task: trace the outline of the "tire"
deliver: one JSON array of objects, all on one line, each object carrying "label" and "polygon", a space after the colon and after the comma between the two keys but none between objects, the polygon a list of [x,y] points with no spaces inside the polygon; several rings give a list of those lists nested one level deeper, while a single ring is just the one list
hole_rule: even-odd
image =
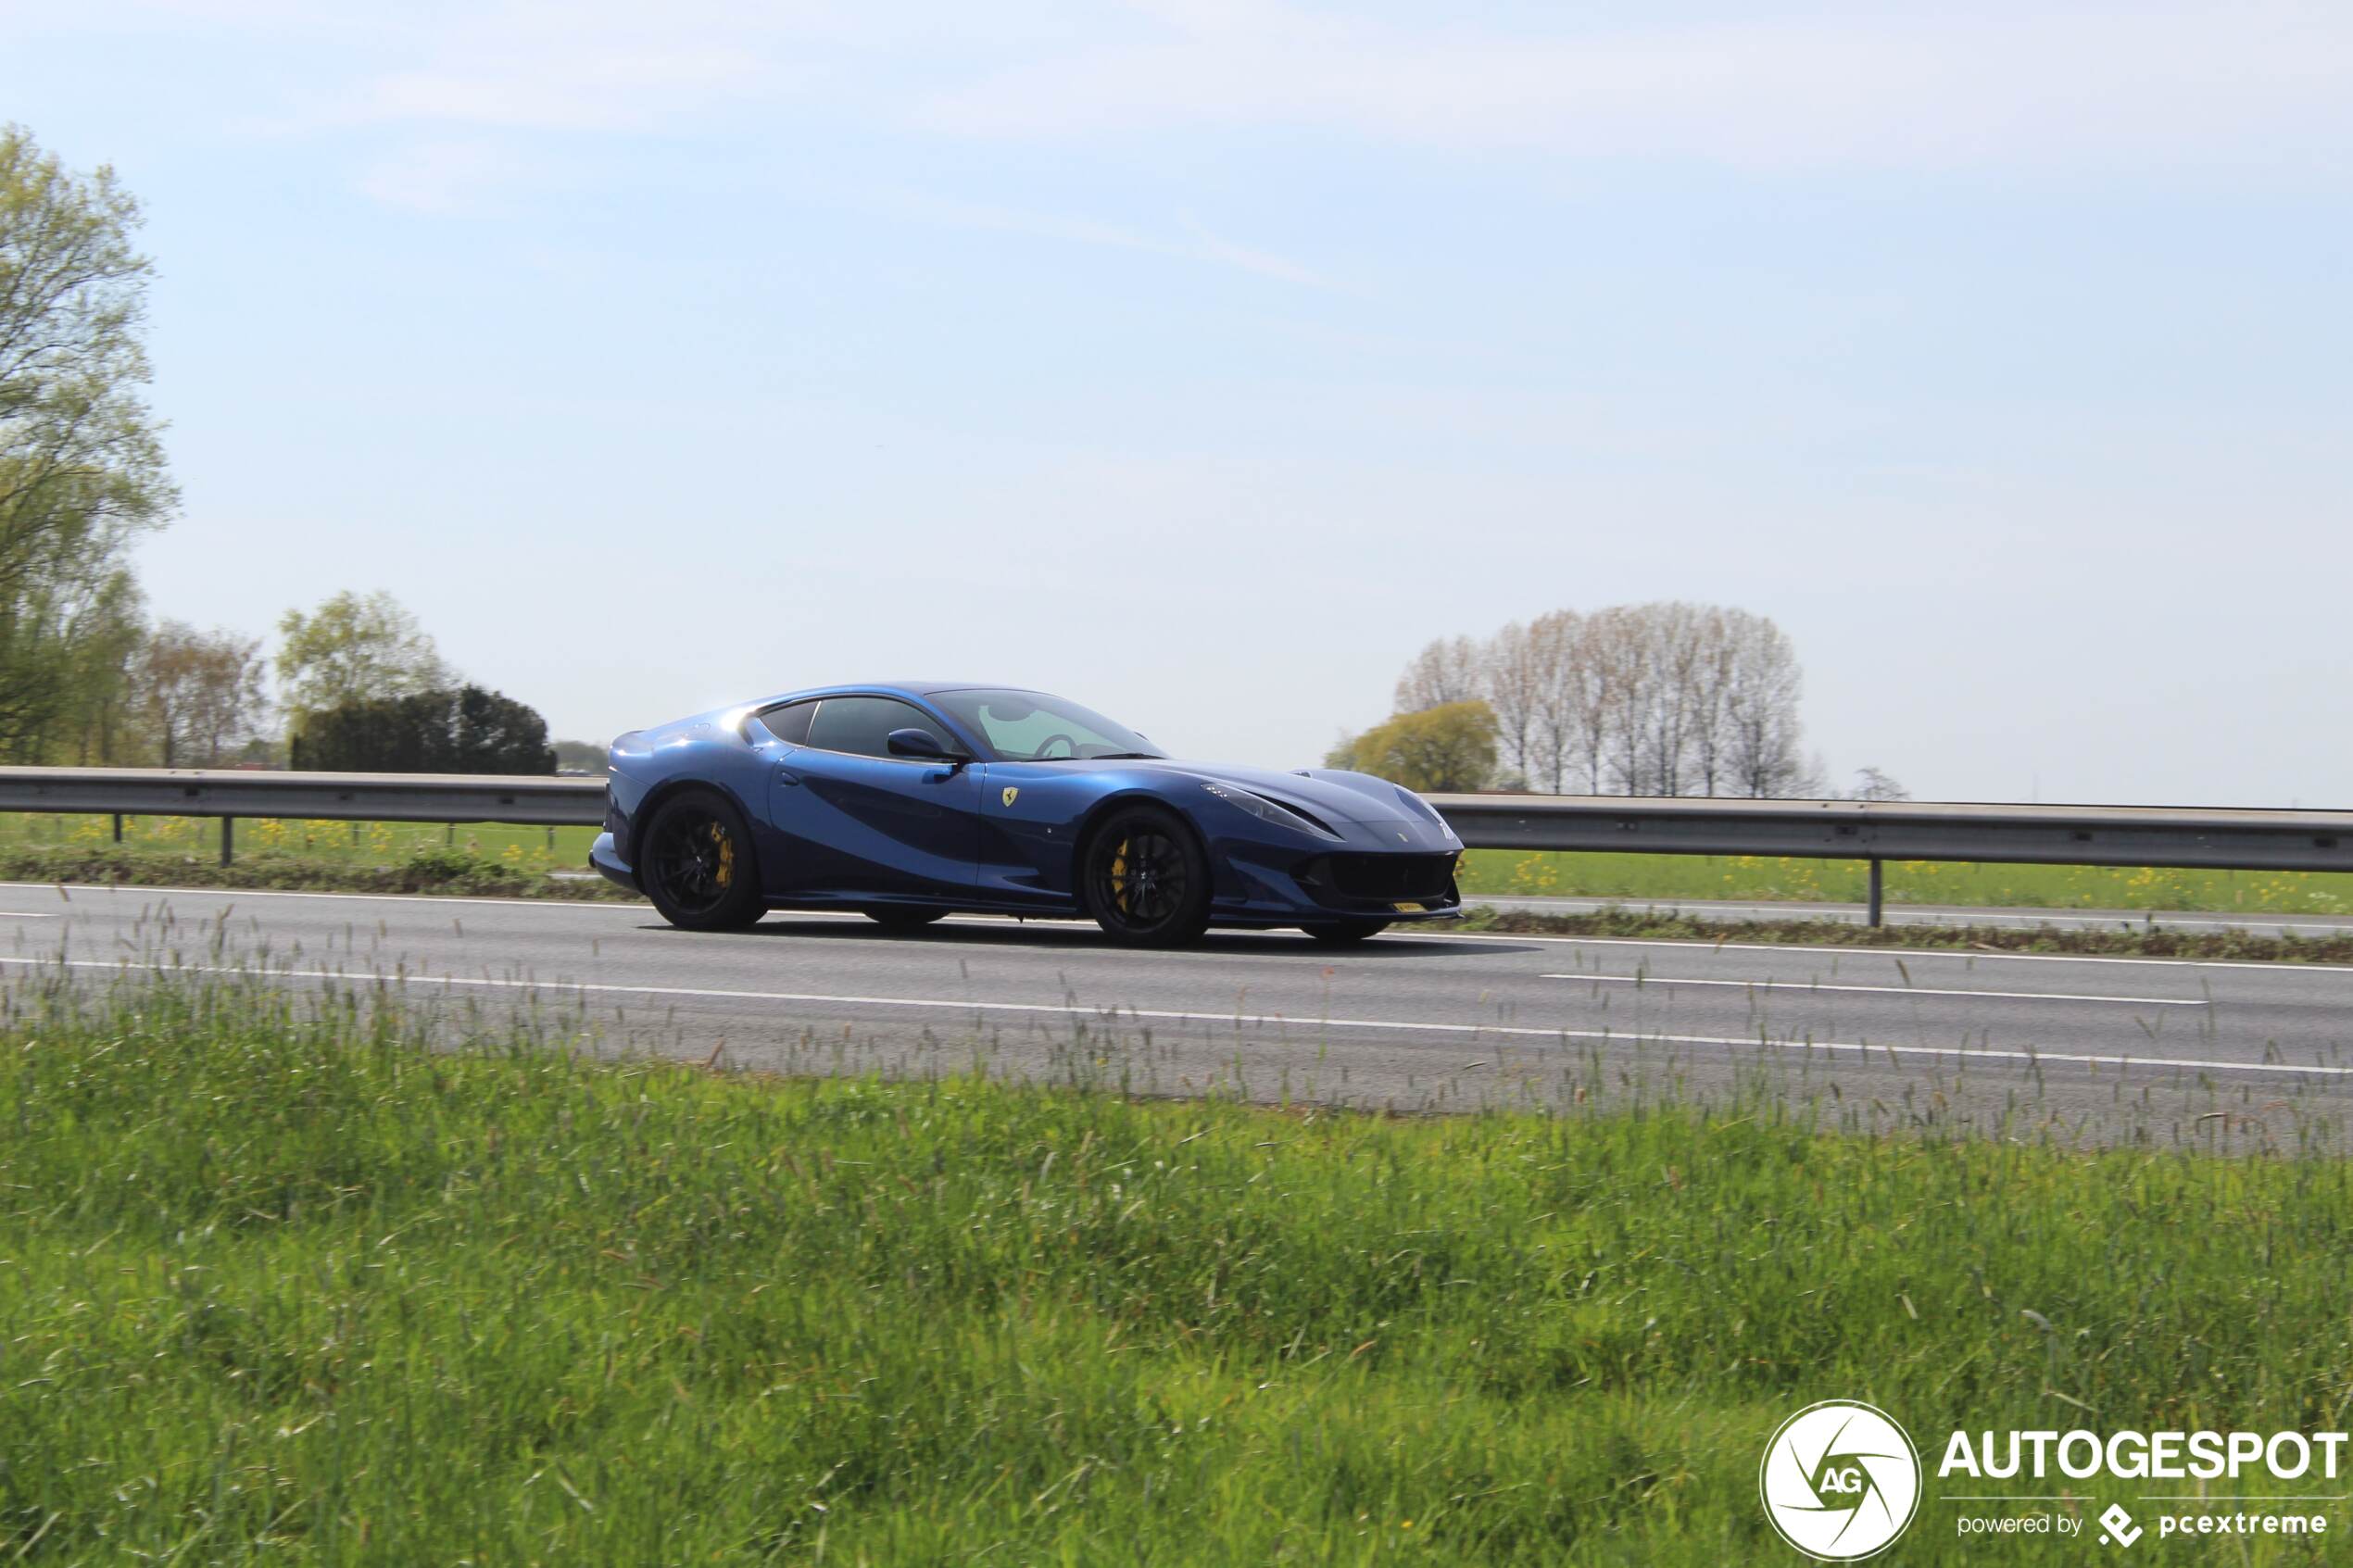
[{"label": "tire", "polygon": [[714,789],[692,786],[665,799],[648,822],[638,856],[639,882],[659,913],[672,926],[692,931],[742,930],[755,924],[766,911],[749,826],[731,801]]},{"label": "tire", "polygon": [[888,932],[912,932],[929,925],[944,918],[947,910],[912,908],[871,908],[861,911]]},{"label": "tire", "polygon": [[1189,827],[1174,812],[1155,805],[1115,808],[1090,834],[1082,859],[1079,884],[1086,909],[1114,941],[1132,946],[1176,946],[1195,941],[1209,924],[1212,888],[1208,859]]},{"label": "tire", "polygon": [[1300,928],[1317,943],[1332,946],[1354,946],[1387,930],[1391,922],[1384,920],[1357,918],[1306,924]]}]

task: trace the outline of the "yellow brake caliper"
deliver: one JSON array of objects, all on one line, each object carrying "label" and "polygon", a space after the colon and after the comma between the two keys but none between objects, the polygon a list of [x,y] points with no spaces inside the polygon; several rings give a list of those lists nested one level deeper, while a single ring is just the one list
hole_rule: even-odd
[{"label": "yellow brake caliper", "polygon": [[1128,912],[1128,902],[1126,881],[1128,841],[1124,838],[1114,854],[1114,859],[1110,871],[1110,879],[1117,906],[1123,914]]},{"label": "yellow brake caliper", "polygon": [[717,860],[714,875],[718,886],[724,890],[732,885],[733,848],[732,839],[719,822],[712,822],[710,827],[710,834],[717,848]]}]

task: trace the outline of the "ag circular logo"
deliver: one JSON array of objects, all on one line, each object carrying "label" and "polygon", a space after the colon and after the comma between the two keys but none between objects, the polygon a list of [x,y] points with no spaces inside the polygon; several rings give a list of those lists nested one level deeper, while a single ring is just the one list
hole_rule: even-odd
[{"label": "ag circular logo", "polygon": [[1768,1515],[1780,1535],[1795,1549],[1820,1562],[1846,1562],[1870,1557],[1894,1541],[1910,1523],[1920,1497],[1920,1466],[1914,1445],[1897,1423],[1873,1406],[1855,1401],[1827,1400],[1805,1408],[1783,1423],[1768,1442],[1759,1470],[1760,1495]]}]

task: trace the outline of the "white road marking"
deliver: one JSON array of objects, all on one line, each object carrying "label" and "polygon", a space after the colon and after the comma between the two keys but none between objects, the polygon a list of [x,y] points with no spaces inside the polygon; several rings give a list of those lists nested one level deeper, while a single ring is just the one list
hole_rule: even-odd
[{"label": "white road marking", "polygon": [[57,894],[70,903],[73,897],[86,894],[141,895],[191,895],[233,900],[253,897],[407,902],[458,905],[492,905],[542,909],[650,911],[650,904],[601,899],[527,898],[476,896],[417,895],[252,888],[158,886],[131,884],[39,883],[0,882],[0,890],[16,889]]},{"label": "white road marking", "polygon": [[2060,1052],[1988,1047],[1947,1047],[1857,1042],[1688,1035],[1501,1025],[1333,1018],[1293,1019],[1281,1015],[1089,1007],[1066,1003],[980,1001],[852,995],[751,991],[417,974],[405,976],[320,970],[258,970],[231,966],[190,965],[144,971],[125,961],[0,958],[0,964],[108,970],[125,976],[199,973],[265,979],[301,979],[447,987],[462,986],[539,992],[569,992],[945,1010],[1071,1016],[1111,1021],[1156,1021],[1403,1032],[1479,1037],[1524,1037],[1555,1041],[1588,1040],[1609,1044],[1660,1044],[1768,1050],[1808,1050],[1951,1060],[2183,1070],[2353,1079],[2353,1066]]},{"label": "white road marking", "polygon": [[[1935,926],[1983,925],[2007,930],[2030,929],[2038,924],[2139,929],[2148,929],[2153,922],[2136,916],[2154,914],[2154,930],[2184,929],[2246,931],[2269,930],[2347,934],[2353,927],[2322,915],[2269,915],[2243,919],[2202,918],[2169,911],[2108,911],[2091,913],[2060,910],[2040,906],[1984,907],[1969,911],[1889,907],[1888,924]],[[1819,906],[1772,904],[1737,905],[1604,899],[1562,899],[1556,905],[1504,896],[1466,895],[1465,908],[1478,908],[1482,898],[1502,897],[1510,901],[1487,907],[1529,913],[1593,913],[1615,909],[1703,919],[1732,915],[1763,920],[1823,917],[1861,924],[1865,908],[1855,905]]]},{"label": "white road marking", "polygon": [[1811,982],[1549,973],[1541,978],[1565,981],[1650,986],[1680,985],[1769,990],[1951,997],[2159,1006],[2208,1007],[2207,999],[2183,999],[2119,996],[2052,993],[2035,993],[1910,986],[1817,984]]},{"label": "white road marking", "polygon": [[1522,935],[1508,934],[1465,933],[1441,939],[1466,941],[1495,940],[1555,942],[1579,946],[1629,946],[1708,953],[1730,951],[1825,954],[1852,958],[1937,959],[1979,961],[2032,961],[2080,964],[2138,965],[2185,968],[2254,969],[2276,972],[2353,973],[2353,966],[2308,962],[2206,960],[2030,953],[1974,948],[1909,949],[1867,946],[1714,942],[1692,939],[1653,939]]}]

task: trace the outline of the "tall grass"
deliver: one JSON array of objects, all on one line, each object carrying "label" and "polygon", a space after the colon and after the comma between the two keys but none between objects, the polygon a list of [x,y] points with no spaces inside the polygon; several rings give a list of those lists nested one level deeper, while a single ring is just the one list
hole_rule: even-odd
[{"label": "tall grass", "polygon": [[[1757,1455],[1782,1416],[1825,1396],[1871,1399],[1930,1445],[1951,1425],[2341,1426],[2353,1391],[2353,1175],[2316,1151],[2253,1158],[1825,1133],[1811,1109],[1763,1098],[1718,1110],[1651,1101],[1577,1116],[1392,1120],[985,1084],[765,1081],[575,1057],[567,1020],[497,1028],[437,1052],[396,1007],[364,990],[300,1000],[261,985],[151,980],[91,994],[44,982],[7,995],[0,1061],[0,1562],[343,1562],[1711,1563],[1795,1561],[1769,1537],[1755,1499]],[[1950,1506],[1927,1502],[1894,1562],[2041,1561],[2091,1550],[2083,1541],[1957,1542]],[[2317,1561],[2314,1546],[2254,1539],[2231,1561]]]}]

